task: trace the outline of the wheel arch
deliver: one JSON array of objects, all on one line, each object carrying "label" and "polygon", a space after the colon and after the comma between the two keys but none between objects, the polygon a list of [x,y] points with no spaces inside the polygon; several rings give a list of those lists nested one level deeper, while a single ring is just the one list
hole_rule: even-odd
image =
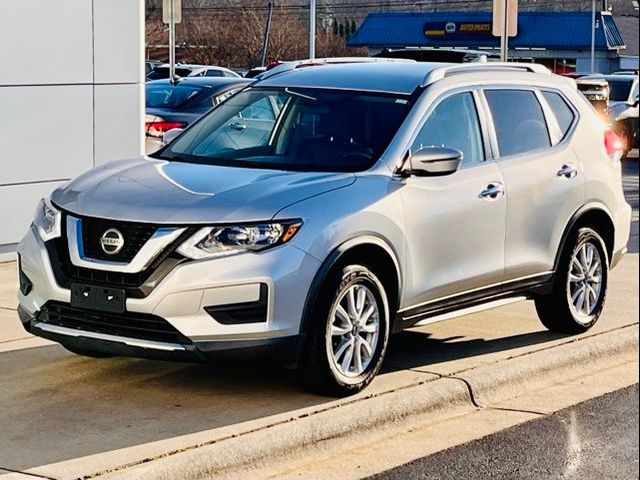
[{"label": "wheel arch", "polygon": [[319,295],[321,289],[326,280],[335,269],[351,262],[363,264],[373,270],[385,287],[389,299],[390,315],[390,322],[393,323],[400,304],[402,288],[402,278],[399,259],[394,249],[384,240],[375,236],[363,236],[346,241],[332,251],[325,259],[316,273],[306,297],[301,324],[300,333],[305,334],[308,330],[311,314]]},{"label": "wheel arch", "polygon": [[605,244],[609,263],[613,256],[615,237],[615,225],[611,215],[607,209],[602,204],[591,204],[583,207],[574,214],[565,228],[556,256],[554,264],[554,271],[557,271],[564,251],[568,242],[579,229],[583,227],[591,227],[601,236]]}]

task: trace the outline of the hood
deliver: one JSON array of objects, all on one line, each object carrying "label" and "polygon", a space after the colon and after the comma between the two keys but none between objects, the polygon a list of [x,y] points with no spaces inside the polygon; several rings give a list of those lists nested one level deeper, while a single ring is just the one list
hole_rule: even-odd
[{"label": "hood", "polygon": [[294,172],[226,167],[162,161],[148,158],[136,159],[111,163],[88,172],[69,184],[54,191],[52,201],[61,208],[77,215],[131,221],[164,224],[230,223],[270,220],[281,209],[311,197],[336,189],[351,185],[356,179],[353,173],[328,173]]}]

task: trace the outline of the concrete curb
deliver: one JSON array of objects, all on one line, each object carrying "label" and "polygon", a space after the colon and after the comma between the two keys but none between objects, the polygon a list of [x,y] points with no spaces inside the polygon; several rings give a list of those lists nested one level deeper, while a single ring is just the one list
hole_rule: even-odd
[{"label": "concrete curb", "polygon": [[466,406],[480,406],[503,399],[510,398],[554,377],[576,375],[590,368],[600,368],[626,355],[637,354],[639,342],[638,335],[638,323],[590,336],[575,338],[561,344],[462,371],[443,377],[365,398],[266,427],[184,449],[107,472],[97,472],[84,478],[98,477],[114,480],[127,480],[140,478],[176,480],[180,479],[213,478],[217,472],[237,469],[265,459],[274,458],[304,447],[337,437],[344,437],[357,431],[385,426],[420,415],[442,413]]}]

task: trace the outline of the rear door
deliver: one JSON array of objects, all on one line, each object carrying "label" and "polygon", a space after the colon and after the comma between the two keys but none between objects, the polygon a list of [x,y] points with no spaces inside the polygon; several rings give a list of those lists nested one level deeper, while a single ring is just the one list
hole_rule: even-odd
[{"label": "rear door", "polygon": [[505,254],[505,282],[541,280],[552,271],[562,235],[570,219],[583,203],[585,188],[584,174],[569,142],[579,114],[559,91],[501,87],[493,89],[484,89],[484,95],[494,126],[493,137],[494,147],[498,154],[497,160],[505,182],[507,201],[507,212]]}]

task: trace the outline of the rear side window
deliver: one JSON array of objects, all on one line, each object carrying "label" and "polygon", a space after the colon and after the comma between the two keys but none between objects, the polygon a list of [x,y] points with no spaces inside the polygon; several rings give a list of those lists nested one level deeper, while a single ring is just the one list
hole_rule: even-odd
[{"label": "rear side window", "polygon": [[223,77],[224,75],[222,71],[218,70],[210,69],[212,70],[207,70],[206,75],[208,77]]},{"label": "rear side window", "polygon": [[561,131],[561,139],[565,137],[575,118],[575,114],[561,95],[554,92],[543,91],[542,93],[545,99],[552,111],[556,119]]},{"label": "rear side window", "polygon": [[489,90],[484,92],[493,117],[501,157],[524,153],[543,148],[547,148],[551,146],[550,138],[542,108],[533,91],[517,90]]}]

